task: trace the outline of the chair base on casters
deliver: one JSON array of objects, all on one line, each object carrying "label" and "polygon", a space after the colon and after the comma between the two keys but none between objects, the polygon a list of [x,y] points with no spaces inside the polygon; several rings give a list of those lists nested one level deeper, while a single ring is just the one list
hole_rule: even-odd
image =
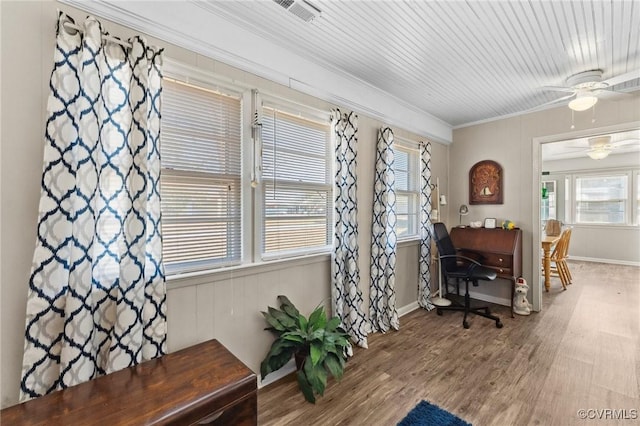
[{"label": "chair base on casters", "polygon": [[[465,329],[471,328],[467,320],[468,314],[475,314],[495,321],[496,328],[502,328],[503,324],[498,316],[491,314],[489,307],[485,306],[472,308],[469,293],[469,281],[465,281],[465,287],[464,306],[437,306],[436,309],[437,315],[442,315],[444,310],[463,311],[464,315],[462,324]],[[478,285],[475,282],[474,285]]]}]

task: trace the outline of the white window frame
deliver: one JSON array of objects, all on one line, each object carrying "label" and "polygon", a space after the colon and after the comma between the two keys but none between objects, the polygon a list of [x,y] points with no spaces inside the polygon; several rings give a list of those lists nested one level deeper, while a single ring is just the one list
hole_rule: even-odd
[{"label": "white window frame", "polygon": [[[541,182],[542,187],[550,188],[550,187],[554,190],[548,190],[548,196],[547,200],[548,202],[545,207],[545,201],[543,198],[541,201],[541,220],[545,222],[550,219],[558,219],[558,202],[557,198],[558,190],[558,181],[554,179],[548,179]],[[546,210],[547,214],[547,218],[543,218],[543,211]],[[551,216],[551,212],[552,206],[554,211],[553,217]],[[551,197],[551,193],[553,193],[553,198]]]},{"label": "white window frame", "polygon": [[[581,171],[569,174],[571,181],[571,192],[570,196],[571,216],[571,221],[574,225],[594,227],[617,227],[638,226],[637,216],[634,218],[635,207],[637,203],[638,180],[634,177],[640,172],[635,168],[622,168],[620,169],[602,169],[595,171]],[[624,223],[592,222],[577,222],[577,179],[582,178],[607,177],[613,177],[616,176],[627,176],[627,194],[626,205],[624,213]]]},{"label": "white window frame", "polygon": [[[399,190],[396,185],[395,191],[396,195],[396,204],[399,195],[413,195],[415,205],[411,207],[411,203],[409,200],[409,208],[413,207],[413,213],[409,212],[409,216],[413,215],[413,231],[403,235],[396,234],[399,242],[419,239],[421,204],[420,198],[421,194],[421,162],[419,144],[418,142],[394,135],[394,150],[404,152],[409,154],[409,168],[413,164],[414,170],[409,169],[408,173],[414,172],[413,178],[416,186],[414,190]],[[397,219],[398,213],[396,210],[396,223]],[[397,170],[395,173],[397,183]]]},{"label": "white window frame", "polygon": [[238,85],[231,80],[226,80],[203,70],[180,63],[166,58],[163,67],[163,77],[207,90],[240,98],[241,106],[241,112],[240,159],[241,163],[240,184],[240,203],[239,210],[241,215],[240,226],[240,257],[234,261],[218,263],[205,261],[193,263],[190,267],[177,265],[166,270],[167,278],[198,274],[208,271],[213,271],[236,267],[246,263],[250,261],[251,245],[251,216],[250,212],[251,200],[250,182],[247,178],[247,150],[251,151],[251,147],[247,140],[247,134],[250,135],[251,111],[250,92],[247,86]]},{"label": "white window frame", "polygon": [[563,179],[565,188],[564,203],[564,222],[574,222],[574,212],[575,210],[573,201],[574,197],[574,191],[572,183],[572,179],[570,175],[565,175]]},{"label": "white window frame", "polygon": [[334,218],[333,184],[335,159],[333,137],[330,128],[330,117],[329,112],[317,109],[270,94],[258,93],[255,106],[258,113],[259,121],[263,121],[262,111],[265,102],[269,108],[275,108],[280,111],[318,122],[327,123],[329,134],[326,150],[328,161],[328,166],[326,170],[328,194],[330,198],[327,216],[327,244],[322,246],[285,250],[272,253],[263,253],[263,242],[265,217],[264,213],[265,209],[264,199],[265,183],[265,177],[263,173],[264,166],[262,162],[262,141],[255,148],[259,153],[259,170],[254,170],[255,174],[259,175],[259,181],[254,188],[254,210],[253,257],[255,261],[266,261],[318,254],[330,253],[332,246],[332,241]]},{"label": "white window frame", "polygon": [[632,170],[632,181],[633,181],[631,186],[635,185],[635,187],[631,189],[631,199],[632,203],[631,210],[633,225],[636,226],[640,226],[640,169]]},{"label": "white window frame", "polygon": [[[176,268],[166,271],[167,280],[191,279],[203,275],[231,272],[239,268],[251,268],[278,260],[292,260],[296,258],[306,258],[312,255],[325,255],[331,253],[334,221],[334,200],[333,187],[335,158],[333,136],[330,129],[330,113],[288,100],[277,95],[258,93],[253,86],[239,83],[232,79],[221,76],[166,58],[163,68],[163,75],[168,78],[219,92],[241,96],[241,207],[241,258],[236,262],[217,265],[211,261],[198,268],[180,269]],[[318,248],[294,250],[263,256],[261,252],[263,231],[262,226],[263,214],[261,170],[261,158],[262,148],[259,138],[255,138],[253,129],[255,106],[263,98],[284,112],[305,116],[319,122],[327,123],[329,137],[327,144],[328,167],[326,172],[328,177],[327,184],[329,188],[329,215],[327,223],[327,245]]]}]

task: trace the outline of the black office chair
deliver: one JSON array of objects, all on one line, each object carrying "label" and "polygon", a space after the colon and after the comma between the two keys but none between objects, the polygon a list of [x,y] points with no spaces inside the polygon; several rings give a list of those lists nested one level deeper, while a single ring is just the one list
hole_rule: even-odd
[{"label": "black office chair", "polygon": [[464,280],[465,285],[464,305],[437,306],[437,314],[442,315],[442,310],[449,310],[464,311],[463,326],[466,330],[470,326],[466,318],[470,313],[494,320],[497,328],[502,328],[503,325],[499,317],[492,315],[488,306],[478,307],[471,307],[469,292],[469,282],[476,286],[479,280],[493,281],[497,275],[495,271],[489,268],[483,266],[476,260],[459,254],[453,244],[450,238],[445,225],[442,223],[434,223],[434,237],[439,254],[442,277],[448,289],[449,279],[455,278],[458,285],[460,280]]}]

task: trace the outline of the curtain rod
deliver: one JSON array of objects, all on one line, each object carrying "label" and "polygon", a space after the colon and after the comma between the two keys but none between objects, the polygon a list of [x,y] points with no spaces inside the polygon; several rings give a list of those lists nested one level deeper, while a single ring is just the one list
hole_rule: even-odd
[{"label": "curtain rod", "polygon": [[394,133],[394,142],[396,142],[400,145],[409,150],[419,152],[421,141],[418,141],[395,135]]},{"label": "curtain rod", "polygon": [[[110,35],[104,35],[103,33],[102,38],[104,40],[114,42],[128,48],[132,48],[131,44],[125,41],[119,39]],[[83,33],[83,31],[81,27],[71,22],[67,21],[66,20],[63,24],[64,27],[75,30],[81,33]]]}]

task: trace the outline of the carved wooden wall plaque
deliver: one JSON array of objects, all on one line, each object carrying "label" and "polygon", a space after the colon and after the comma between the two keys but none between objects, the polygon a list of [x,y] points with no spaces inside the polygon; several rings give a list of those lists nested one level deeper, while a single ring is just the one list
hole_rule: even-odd
[{"label": "carved wooden wall plaque", "polygon": [[470,169],[469,176],[469,204],[503,204],[503,172],[502,168],[497,162],[490,160],[485,160],[477,163]]}]

